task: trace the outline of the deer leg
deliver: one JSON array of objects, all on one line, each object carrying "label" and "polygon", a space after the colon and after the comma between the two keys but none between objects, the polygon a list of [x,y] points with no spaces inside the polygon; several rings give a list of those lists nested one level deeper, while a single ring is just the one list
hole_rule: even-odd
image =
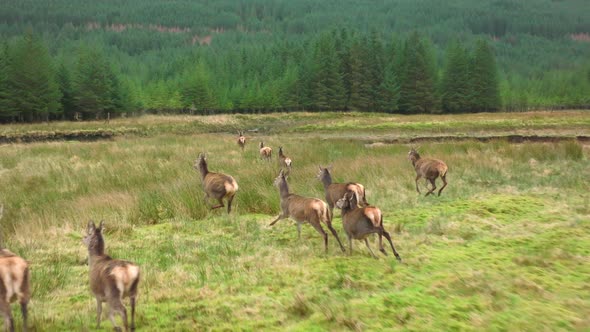
[{"label": "deer leg", "polygon": [[218,198],[218,202],[219,204],[215,206],[212,206],[211,209],[212,210],[219,208],[224,207],[223,200],[222,202],[222,198]]},{"label": "deer leg", "polygon": [[438,194],[439,197],[440,195],[443,190],[447,185],[446,177],[446,173],[445,175],[441,176],[442,182],[443,180],[443,185],[439,191]]},{"label": "deer leg", "polygon": [[352,249],[353,245],[352,244],[352,238],[351,236],[347,234],[347,235],[349,242],[349,255],[352,255]]},{"label": "deer leg", "polygon": [[272,226],[277,222],[282,219],[286,218],[286,216],[285,216],[281,213],[276,219],[269,224],[269,226]]},{"label": "deer leg", "polygon": [[131,314],[131,331],[135,331],[135,312],[136,300],[135,296],[132,296],[131,298],[130,296]]},{"label": "deer leg", "polygon": [[379,245],[379,249],[383,254],[387,256],[387,252],[385,250],[383,246],[383,239],[382,241],[383,235],[383,230],[381,229],[379,229],[378,234]]},{"label": "deer leg", "polygon": [[119,313],[122,319],[124,330],[127,331],[128,329],[128,324],[126,310],[121,300],[122,299],[118,297],[109,303],[110,309],[109,317],[116,331],[121,331],[120,326],[119,328],[116,324],[115,317],[115,313]]},{"label": "deer leg", "polygon": [[229,197],[228,198],[228,202],[227,200],[228,206],[227,211],[228,215],[231,211],[231,207],[233,199],[235,195],[235,194]]},{"label": "deer leg", "polygon": [[312,225],[316,230],[316,231],[322,235],[324,240],[325,251],[327,254],[328,250],[328,238],[327,234],[323,229],[320,224],[318,220],[317,222],[313,222],[311,223]]},{"label": "deer leg", "polygon": [[420,180],[421,176],[422,175],[417,175],[415,181],[416,189],[419,194],[421,194],[420,189],[419,191],[418,181]]},{"label": "deer leg", "polygon": [[327,225],[329,229],[333,235],[336,239],[341,248],[342,252],[345,252],[345,249],[341,241],[340,240],[338,235],[336,231],[332,226],[331,222],[327,222]]},{"label": "deer leg", "polygon": [[28,312],[27,307],[28,303],[26,302],[22,302],[20,303],[22,316],[23,320],[23,324],[22,328],[23,332],[26,332],[27,330],[27,322]]},{"label": "deer leg", "polygon": [[377,257],[372,250],[370,246],[367,237],[366,239],[366,236],[364,240],[367,247],[372,256],[377,259]]},{"label": "deer leg", "polygon": [[383,230],[383,234],[390,244],[394,254],[397,260],[401,262],[402,261],[401,258],[395,249],[389,233],[387,231]]},{"label": "deer leg", "polygon": [[101,321],[102,315],[102,302],[97,296],[96,300],[97,308],[97,323],[96,327],[97,329],[100,328]]},{"label": "deer leg", "polygon": [[435,191],[436,187],[435,183],[435,179],[429,179],[430,183],[432,184],[432,188],[427,192],[425,196],[429,196],[428,195],[433,193]]},{"label": "deer leg", "polygon": [[11,312],[10,304],[3,299],[0,302],[0,311],[1,311],[5,321],[5,331],[15,332],[14,331],[14,323],[13,318]]}]

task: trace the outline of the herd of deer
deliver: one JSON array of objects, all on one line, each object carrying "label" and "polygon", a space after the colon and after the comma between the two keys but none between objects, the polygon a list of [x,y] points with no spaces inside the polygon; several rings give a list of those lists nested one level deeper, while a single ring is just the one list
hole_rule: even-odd
[{"label": "herd of deer", "polygon": [[[383,215],[380,209],[369,204],[366,199],[364,186],[356,182],[340,183],[333,183],[330,172],[331,167],[319,167],[318,178],[324,186],[326,203],[320,199],[301,196],[290,192],[288,187],[287,178],[292,166],[292,159],[284,155],[283,147],[279,147],[279,163],[281,167],[279,174],[274,181],[274,185],[279,189],[281,213],[270,225],[270,227],[282,219],[291,218],[297,222],[298,237],[300,237],[302,223],[309,223],[323,236],[325,252],[328,252],[328,236],[322,227],[322,223],[326,225],[344,253],[345,249],[332,224],[333,208],[341,208],[343,228],[349,240],[349,253],[352,253],[352,239],[363,240],[372,256],[376,258],[369,244],[367,237],[371,234],[377,234],[379,239],[379,249],[383,254],[387,255],[383,246],[382,237],[387,239],[397,260],[401,262],[401,258],[395,249],[390,234],[383,228]],[[135,331],[135,309],[140,273],[139,266],[131,262],[112,258],[105,254],[105,244],[103,236],[104,225],[101,220],[98,228],[92,220],[88,222],[86,236],[82,239],[88,250],[90,285],[91,290],[96,299],[97,309],[97,328],[100,327],[103,301],[109,304],[109,317],[116,332],[121,330],[115,320],[115,315],[120,314],[125,331],[129,329],[126,309],[122,299],[129,297],[131,309],[131,331]],[[27,331],[27,306],[30,299],[30,275],[28,262],[6,249],[0,248],[0,311],[4,317],[6,330],[14,331],[14,324],[10,304],[16,300],[20,303],[23,322],[23,331]],[[231,212],[232,202],[238,190],[238,184],[232,176],[208,171],[206,155],[200,153],[193,167],[200,172],[206,202],[213,197],[219,203],[210,207],[213,209],[224,207],[224,198],[227,204],[227,214]],[[422,158],[414,147],[407,155],[416,171],[416,190],[420,193],[417,181],[424,177],[432,186],[425,196],[433,194],[436,188],[435,180],[439,177],[443,180],[443,185],[438,192],[438,196],[447,185],[446,176],[448,168],[444,162],[438,159]],[[262,159],[268,160],[272,159],[272,149],[260,141],[259,152]],[[247,142],[243,133],[239,132],[238,144],[243,151]],[[0,206],[0,220],[3,214],[3,206]]]}]

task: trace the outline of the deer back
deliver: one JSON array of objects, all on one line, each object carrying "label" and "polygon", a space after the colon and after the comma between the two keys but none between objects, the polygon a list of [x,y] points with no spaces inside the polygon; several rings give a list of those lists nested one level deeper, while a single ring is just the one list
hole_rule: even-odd
[{"label": "deer back", "polygon": [[2,286],[0,289],[0,298],[5,299],[9,302],[14,301],[17,297],[27,299],[30,297],[29,272],[29,264],[22,258],[6,249],[0,249],[0,282]]}]

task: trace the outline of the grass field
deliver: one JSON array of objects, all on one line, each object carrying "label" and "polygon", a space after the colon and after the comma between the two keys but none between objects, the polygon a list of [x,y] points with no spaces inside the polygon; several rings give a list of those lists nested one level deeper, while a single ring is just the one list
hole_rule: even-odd
[{"label": "grass field", "polygon": [[[469,141],[421,144],[422,155],[444,159],[449,166],[448,185],[441,197],[419,197],[414,188],[414,171],[407,158],[408,144],[365,144],[381,137],[529,132],[550,132],[556,135],[590,134],[590,112],[574,111],[562,114],[555,112],[445,116],[433,118],[351,114],[228,115],[208,117],[150,117],[110,121],[111,128],[138,128],[139,135],[124,135],[111,140],[81,143],[74,141],[0,145],[0,201],[6,207],[1,229],[5,246],[32,263],[32,295],[29,326],[36,331],[95,331],[95,301],[88,288],[87,252],[81,241],[88,219],[105,220],[107,254],[139,263],[142,273],[136,325],[139,331],[252,330],[390,330],[394,331],[503,330],[590,330],[590,197],[588,190],[590,146],[575,142],[511,144],[501,139],[486,143]],[[261,140],[276,149],[280,144],[295,163],[289,182],[292,192],[323,198],[323,188],[316,178],[317,165],[332,164],[334,181],[357,181],[366,185],[368,201],[384,210],[386,226],[404,262],[399,264],[392,255],[373,260],[362,243],[356,240],[352,257],[342,253],[331,235],[328,254],[324,254],[322,240],[310,226],[304,226],[300,241],[293,220],[282,220],[272,227],[267,226],[279,213],[279,194],[271,184],[279,169],[275,159],[271,164],[258,159],[257,141]],[[207,152],[210,170],[233,174],[240,186],[232,214],[205,208],[199,176],[191,166],[199,152]],[[52,130],[88,130],[101,128],[102,123],[51,123]],[[44,124],[0,127],[1,134],[41,131]],[[237,148],[235,128],[260,130],[247,133],[249,141],[244,154]],[[334,223],[341,239],[345,240],[338,211]],[[15,304],[12,309],[20,329],[20,315]],[[112,330],[106,315],[101,330]]]}]

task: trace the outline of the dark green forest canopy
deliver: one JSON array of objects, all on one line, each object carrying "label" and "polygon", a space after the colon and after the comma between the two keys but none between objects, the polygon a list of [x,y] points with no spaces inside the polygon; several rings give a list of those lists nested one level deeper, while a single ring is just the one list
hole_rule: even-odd
[{"label": "dark green forest canopy", "polygon": [[[589,107],[590,100],[590,2],[583,0],[554,1],[549,0],[439,1],[271,1],[267,0],[219,1],[66,1],[2,1],[0,5],[0,36],[5,42],[0,57],[0,71],[10,71],[11,56],[28,29],[38,36],[52,58],[52,70],[62,93],[61,108],[38,109],[46,115],[32,118],[59,117],[60,112],[68,119],[77,111],[102,117],[106,111],[121,112],[141,110],[248,111],[347,109],[396,112],[458,112],[505,109]],[[98,96],[90,95],[82,82],[94,81],[88,75],[94,71],[89,67],[103,68]],[[0,99],[12,89],[10,79],[0,78]],[[474,105],[483,91],[496,95],[485,97],[485,105]],[[470,84],[454,84],[457,78],[467,78]],[[421,105],[407,104],[419,99],[427,101]],[[420,40],[419,45],[409,45],[408,40]],[[86,61],[90,52],[97,63]],[[13,117],[16,109],[1,114]]]}]

